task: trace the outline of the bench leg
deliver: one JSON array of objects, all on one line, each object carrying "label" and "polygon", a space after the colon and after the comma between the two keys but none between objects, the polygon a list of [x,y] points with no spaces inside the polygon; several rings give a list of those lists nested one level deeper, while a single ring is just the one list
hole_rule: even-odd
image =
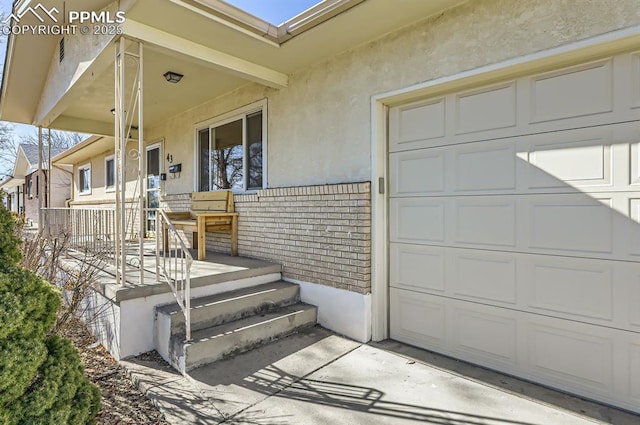
[{"label": "bench leg", "polygon": [[200,218],[197,220],[198,236],[198,260],[204,260],[206,257],[206,239],[205,220]]},{"label": "bench leg", "polygon": [[233,216],[231,222],[231,255],[233,256],[237,256],[238,254],[238,218],[237,216]]}]

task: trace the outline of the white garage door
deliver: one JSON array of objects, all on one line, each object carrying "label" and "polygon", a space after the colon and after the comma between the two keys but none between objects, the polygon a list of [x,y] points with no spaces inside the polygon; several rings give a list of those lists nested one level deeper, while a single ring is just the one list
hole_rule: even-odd
[{"label": "white garage door", "polygon": [[529,76],[392,108],[389,116],[390,322],[391,338],[636,411],[640,411],[640,184],[640,53],[622,55],[578,66]]}]

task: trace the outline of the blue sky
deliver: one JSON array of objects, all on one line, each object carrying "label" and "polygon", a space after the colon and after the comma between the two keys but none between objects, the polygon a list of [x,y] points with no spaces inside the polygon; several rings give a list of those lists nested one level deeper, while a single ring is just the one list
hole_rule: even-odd
[{"label": "blue sky", "polygon": [[278,25],[304,11],[320,1],[321,0],[225,0],[225,1],[258,17],[272,24]]}]

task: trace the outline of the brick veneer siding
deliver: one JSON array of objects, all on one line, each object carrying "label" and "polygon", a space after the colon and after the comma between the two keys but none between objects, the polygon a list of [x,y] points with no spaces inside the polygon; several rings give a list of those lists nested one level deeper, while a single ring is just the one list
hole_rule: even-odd
[{"label": "brick veneer siding", "polygon": [[[254,194],[234,196],[235,207],[239,215],[239,255],[278,262],[283,266],[283,275],[289,278],[326,285],[364,294],[370,292],[371,268],[371,203],[370,182],[359,183],[270,189],[261,190]],[[190,208],[190,194],[165,195],[161,205],[169,211],[184,211]],[[227,234],[216,232],[207,234],[207,250],[229,253],[229,238]],[[191,233],[185,238],[191,243]]]}]

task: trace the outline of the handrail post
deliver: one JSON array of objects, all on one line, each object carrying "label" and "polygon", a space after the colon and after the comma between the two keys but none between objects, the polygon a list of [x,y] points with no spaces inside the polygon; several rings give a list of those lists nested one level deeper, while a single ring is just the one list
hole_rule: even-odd
[{"label": "handrail post", "polygon": [[[185,336],[187,341],[191,339],[191,315],[190,274],[193,261],[193,257],[180,236],[166,214],[163,209],[157,209],[156,224],[156,266],[158,281],[161,277],[169,285],[172,290],[177,303],[183,312],[185,319]],[[162,241],[167,248],[163,253],[163,262],[161,268],[159,265],[159,236],[161,228],[164,237],[164,225],[167,229],[166,241]],[[167,256],[171,256],[168,260],[168,268],[167,265]]]},{"label": "handrail post", "polygon": [[155,222],[156,230],[156,261],[155,266],[156,276],[156,280],[159,281],[160,277],[160,236],[159,230],[161,225],[161,216],[160,214],[156,212],[156,224]]}]

